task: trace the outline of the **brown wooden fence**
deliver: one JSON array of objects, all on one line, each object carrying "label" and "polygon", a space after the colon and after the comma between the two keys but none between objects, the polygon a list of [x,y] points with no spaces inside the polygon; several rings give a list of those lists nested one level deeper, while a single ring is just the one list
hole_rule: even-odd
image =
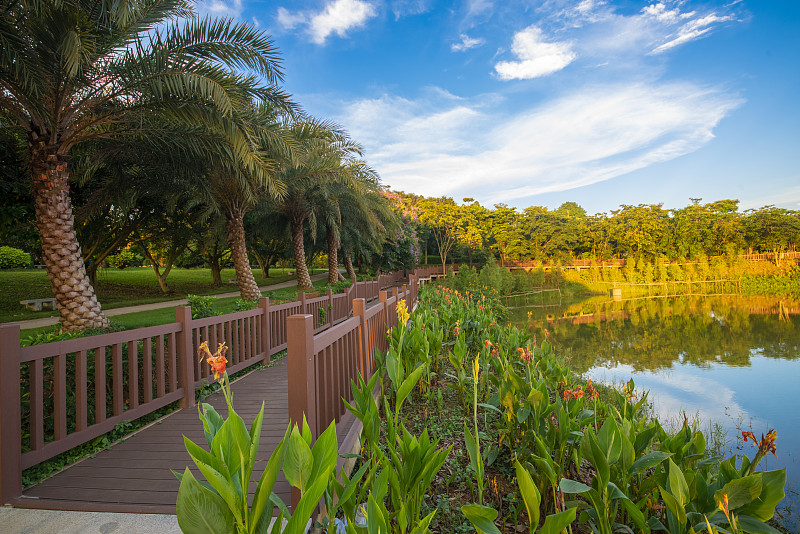
[{"label": "brown wooden fence", "polygon": [[[337,368],[337,382],[320,383],[322,400],[346,390],[355,368],[371,372],[374,359],[362,358],[362,340],[366,340],[372,354],[383,347],[378,331],[384,333],[397,300],[393,297],[365,311],[364,302],[377,299],[380,287],[402,281],[404,273],[389,273],[378,279],[355,283],[345,294],[308,298],[302,293],[300,301],[275,305],[261,297],[258,307],[252,310],[194,320],[189,307],[175,308],[175,323],[27,347],[20,347],[20,325],[0,324],[0,504],[22,494],[21,471],[102,435],[124,420],[129,421],[148,414],[176,401],[184,408],[195,404],[195,388],[210,380],[208,367],[197,356],[200,344],[207,341],[212,352],[221,341],[228,345],[229,372],[233,373],[260,362],[268,363],[271,356],[287,348],[287,319],[302,314],[322,340],[314,346],[332,355],[321,364]],[[328,420],[337,409],[331,407],[335,401],[326,400],[320,405],[321,421]],[[411,275],[412,284],[402,293],[416,296],[419,278]],[[359,313],[352,317],[354,298]],[[290,376],[289,391],[297,388]],[[352,359],[357,352],[358,366]]]}]

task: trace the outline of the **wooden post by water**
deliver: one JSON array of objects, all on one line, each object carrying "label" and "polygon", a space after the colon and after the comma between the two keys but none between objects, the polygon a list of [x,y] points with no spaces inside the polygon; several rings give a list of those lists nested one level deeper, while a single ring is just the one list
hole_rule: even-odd
[{"label": "wooden post by water", "polygon": [[184,394],[180,401],[180,408],[186,408],[195,405],[194,368],[194,360],[191,321],[192,323],[191,311],[191,307],[187,306],[180,306],[175,308],[175,321],[182,324],[182,330],[176,334],[177,342],[176,350],[177,356],[177,366],[179,385],[184,388]]},{"label": "wooden post by water", "polygon": [[21,426],[20,383],[20,324],[0,324],[0,505],[22,495],[21,468]]},{"label": "wooden post by water", "polygon": [[271,352],[271,322],[269,317],[270,307],[269,297],[261,297],[259,300],[259,306],[262,310],[261,323],[262,343],[261,349],[264,353],[263,362],[265,366],[270,363],[271,359],[270,350]]}]

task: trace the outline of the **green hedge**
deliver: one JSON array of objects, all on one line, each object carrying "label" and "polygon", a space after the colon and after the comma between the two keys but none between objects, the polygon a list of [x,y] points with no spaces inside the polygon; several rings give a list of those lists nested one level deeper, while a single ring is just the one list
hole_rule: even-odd
[{"label": "green hedge", "polygon": [[7,246],[2,246],[0,249],[0,269],[6,269],[25,268],[31,266],[31,255],[19,249]]}]

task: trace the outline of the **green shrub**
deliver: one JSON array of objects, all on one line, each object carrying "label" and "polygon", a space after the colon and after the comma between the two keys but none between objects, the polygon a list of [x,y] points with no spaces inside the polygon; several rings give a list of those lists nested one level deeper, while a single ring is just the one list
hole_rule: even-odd
[{"label": "green shrub", "polygon": [[105,261],[112,266],[119,269],[124,269],[128,267],[134,267],[141,266],[144,260],[142,256],[131,250],[122,250],[116,254],[108,256]]},{"label": "green shrub", "polygon": [[213,296],[205,296],[193,295],[189,294],[187,298],[188,303],[192,310],[192,319],[200,319],[217,315],[213,305],[217,298]]},{"label": "green shrub", "polygon": [[344,280],[341,280],[332,285],[328,285],[323,289],[331,289],[334,294],[338,294],[343,293],[351,287],[352,281],[348,279]]},{"label": "green shrub", "polygon": [[234,309],[235,312],[245,311],[253,309],[258,305],[258,301],[254,300],[246,300],[241,298],[237,298],[235,302]]},{"label": "green shrub", "polygon": [[31,266],[31,255],[19,249],[7,246],[2,246],[0,249],[0,269],[6,269],[25,268]]}]

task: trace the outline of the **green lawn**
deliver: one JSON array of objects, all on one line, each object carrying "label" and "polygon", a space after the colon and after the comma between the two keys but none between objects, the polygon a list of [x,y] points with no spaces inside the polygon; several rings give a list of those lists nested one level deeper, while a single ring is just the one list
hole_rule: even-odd
[{"label": "green lawn", "polygon": [[[140,267],[121,270],[112,268],[99,270],[97,284],[95,288],[103,309],[109,309],[140,304],[172,300],[184,297],[188,294],[209,295],[238,291],[237,286],[226,282],[235,277],[234,269],[223,269],[222,274],[223,286],[212,286],[210,269],[172,269],[166,282],[170,289],[169,293],[162,293],[152,269],[148,267]],[[22,300],[53,297],[45,270],[35,269],[0,271],[0,322],[8,322],[57,315],[55,311],[32,312],[18,303]],[[254,270],[254,276],[259,286],[270,285],[292,280],[295,276],[287,274],[294,269],[271,269],[269,278],[262,278],[260,270]]]},{"label": "green lawn", "polygon": [[[170,323],[175,321],[174,307],[118,315],[110,317],[112,324],[128,329],[132,329]],[[297,293],[295,288],[285,288],[277,290],[264,292],[264,295],[277,302],[297,300]],[[234,312],[238,297],[217,298],[214,304],[214,310],[220,315]],[[43,327],[20,330],[22,339],[42,333],[59,330],[59,326],[47,326]],[[314,287],[320,290],[325,287],[327,280],[323,279],[313,283]]]}]

